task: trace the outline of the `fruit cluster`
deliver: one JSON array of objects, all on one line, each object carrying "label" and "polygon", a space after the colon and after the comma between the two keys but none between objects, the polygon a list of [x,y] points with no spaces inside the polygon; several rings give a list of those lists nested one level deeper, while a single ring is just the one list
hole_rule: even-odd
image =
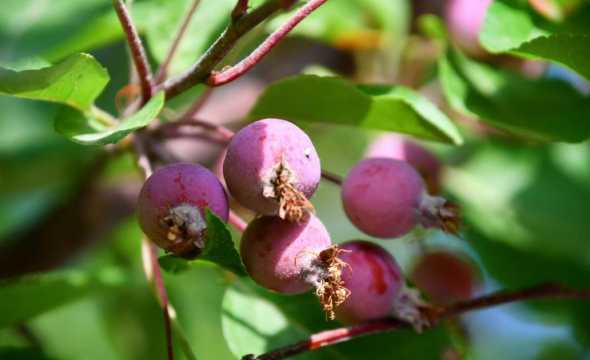
[{"label": "fruit cluster", "polygon": [[[309,137],[299,128],[290,122],[278,119],[263,119],[246,126],[233,136],[227,148],[223,166],[223,176],[229,192],[240,204],[259,215],[248,225],[242,236],[240,250],[243,263],[254,281],[265,288],[284,294],[298,294],[314,289],[329,318],[337,317],[346,324],[393,315],[419,325],[419,308],[423,304],[406,285],[401,269],[392,255],[378,245],[365,241],[350,241],[337,246],[333,245],[328,231],[314,212],[310,199],[314,195],[321,178],[320,159]],[[351,222],[364,233],[379,238],[395,238],[405,235],[418,225],[456,232],[458,228],[457,208],[439,195],[441,167],[435,156],[418,145],[396,136],[388,135],[375,142],[364,159],[351,170],[342,185],[342,204]],[[139,222],[146,235],[155,243],[168,252],[184,258],[195,258],[203,250],[206,225],[203,211],[207,208],[227,222],[229,209],[228,198],[221,182],[213,173],[199,165],[180,163],[159,168],[144,184],[139,201]],[[436,269],[444,260],[425,258],[415,271],[414,280],[434,301],[465,298],[471,295],[473,284],[454,284],[446,294],[434,277],[445,273]],[[457,281],[472,281],[472,277],[464,276]]]}]

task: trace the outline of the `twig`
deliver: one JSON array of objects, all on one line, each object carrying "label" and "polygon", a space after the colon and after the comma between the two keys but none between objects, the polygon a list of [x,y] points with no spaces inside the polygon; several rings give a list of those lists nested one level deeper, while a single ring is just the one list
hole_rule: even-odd
[{"label": "twig", "polygon": [[237,214],[232,210],[230,209],[228,222],[235,227],[238,231],[243,232],[244,232],[247,226],[247,223]]},{"label": "twig", "polygon": [[262,60],[288,33],[311,13],[328,0],[309,0],[306,4],[296,11],[294,15],[285,23],[276,30],[249,55],[237,64],[224,71],[218,72],[213,72],[208,78],[207,83],[212,86],[219,86],[230,82],[242,76]]},{"label": "twig", "polygon": [[150,67],[143,45],[136,29],[131,19],[123,0],[113,0],[113,5],[126,35],[128,44],[130,48],[133,61],[137,70],[142,91],[142,104],[148,101],[154,93],[154,89]]},{"label": "twig", "polygon": [[343,181],[342,177],[340,176],[325,170],[322,170],[321,177],[325,180],[333,183],[337,185],[342,185]]},{"label": "twig", "polygon": [[232,9],[231,15],[232,21],[236,21],[237,20],[246,14],[248,9],[249,4],[249,0],[237,0],[236,5],[235,4],[233,11]]},{"label": "twig", "polygon": [[270,0],[249,13],[230,23],[226,29],[207,51],[202,55],[192,67],[182,74],[177,77],[167,80],[163,85],[166,94],[166,98],[170,99],[180,94],[195,85],[204,82],[215,67],[228,53],[234,46],[241,37],[282,8],[282,4],[283,0]]},{"label": "twig", "polygon": [[[590,300],[590,290],[579,290],[556,284],[542,284],[530,288],[511,292],[503,291],[462,302],[434,311],[430,317],[430,327],[436,326],[441,320],[467,312],[523,300],[544,299],[573,299]],[[411,328],[411,324],[391,318],[387,318],[362,324],[325,331],[312,335],[307,339],[266,353],[258,356],[250,355],[243,356],[242,360],[279,360],[328,346],[347,341],[363,336],[403,329]]]},{"label": "twig", "polygon": [[182,22],[180,27],[177,32],[168,51],[164,60],[160,66],[158,70],[157,74],[155,78],[155,83],[158,84],[165,80],[170,65],[187,30],[190,24],[194,14],[201,0],[193,0]]}]

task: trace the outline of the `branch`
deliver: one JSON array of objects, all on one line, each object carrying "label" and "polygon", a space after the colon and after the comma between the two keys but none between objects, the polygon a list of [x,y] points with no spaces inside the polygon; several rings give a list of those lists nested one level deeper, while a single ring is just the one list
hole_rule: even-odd
[{"label": "branch", "polygon": [[241,37],[275,13],[281,9],[283,0],[270,0],[251,12],[232,22],[213,44],[200,58],[193,66],[184,73],[175,78],[170,79],[163,84],[167,99],[171,99],[197,84],[205,82],[211,72],[215,67],[229,52]]},{"label": "branch", "polygon": [[143,45],[123,0],[113,0],[113,5],[126,35],[128,44],[130,48],[133,61],[137,70],[142,91],[142,103],[146,102],[151,98],[154,93],[154,89],[150,67]]},{"label": "branch", "polygon": [[212,86],[219,86],[230,82],[242,76],[262,60],[288,33],[311,13],[328,0],[309,0],[304,6],[297,10],[293,16],[276,30],[261,44],[249,55],[244,59],[234,66],[221,72],[213,72],[208,78],[207,83]]},{"label": "branch", "polygon": [[[434,311],[430,316],[430,327],[436,326],[442,320],[467,312],[518,301],[538,299],[571,299],[590,300],[590,290],[579,290],[556,284],[542,284],[530,288],[512,292],[503,291],[458,303]],[[330,330],[314,334],[307,339],[269,352],[258,356],[250,355],[243,356],[242,360],[278,360],[316,350],[324,347],[351,340],[359,337],[402,329],[408,329],[412,327],[410,323],[391,318],[387,318],[357,325]]]},{"label": "branch", "polygon": [[155,83],[158,84],[165,80],[167,75],[168,69],[171,63],[186,32],[196,10],[201,0],[193,0],[191,5],[186,15],[183,20],[179,29],[175,36],[171,45],[164,60],[160,66],[157,73]]}]

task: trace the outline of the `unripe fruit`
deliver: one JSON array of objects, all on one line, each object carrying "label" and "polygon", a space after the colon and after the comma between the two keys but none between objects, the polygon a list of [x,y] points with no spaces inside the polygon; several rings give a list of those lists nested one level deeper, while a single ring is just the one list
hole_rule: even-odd
[{"label": "unripe fruit", "polygon": [[147,179],[141,190],[138,201],[139,224],[149,239],[165,250],[179,256],[190,258],[197,257],[203,247],[203,236],[206,229],[206,222],[204,216],[204,209],[208,208],[223,220],[227,221],[229,210],[227,197],[219,180],[207,169],[197,164],[183,163],[177,163],[160,168]]},{"label": "unripe fruit", "polygon": [[337,258],[339,251],[331,245],[329,233],[317,217],[311,215],[301,222],[289,222],[276,217],[265,216],[253,220],[248,226],[243,235],[240,248],[241,257],[250,276],[260,285],[268,289],[285,294],[295,294],[304,292],[314,287],[325,309],[330,317],[334,307],[344,300],[349,293],[341,287],[340,271],[344,265]]},{"label": "unripe fruit", "polygon": [[312,142],[304,132],[292,123],[278,119],[267,119],[257,121],[241,129],[231,140],[224,163],[224,177],[231,194],[244,206],[263,215],[277,215],[290,221],[299,221],[314,209],[308,200],[314,193],[319,183],[321,174],[320,161]]},{"label": "unripe fruit", "polygon": [[344,269],[342,276],[345,286],[350,290],[351,294],[336,310],[336,315],[339,320],[349,324],[381,318],[392,315],[395,300],[402,288],[404,282],[401,270],[394,258],[384,249],[377,245],[364,241],[349,241],[338,246],[342,251],[340,258],[350,266],[350,271]]},{"label": "unripe fruit", "polygon": [[448,0],[445,10],[445,17],[450,34],[455,43],[464,51],[473,56],[483,56],[487,53],[481,46],[479,42],[479,33],[483,24],[487,10],[493,0]]},{"label": "unripe fruit", "polygon": [[415,264],[411,273],[411,278],[416,287],[425,293],[435,304],[445,305],[453,302],[466,300],[471,298],[474,294],[478,281],[476,272],[473,264],[457,255],[444,251],[435,251],[423,255],[419,261]]},{"label": "unripe fruit", "polygon": [[373,236],[383,238],[392,238],[404,235],[410,231],[418,224],[428,227],[438,227],[446,231],[454,233],[458,230],[458,214],[455,206],[442,198],[427,195],[424,190],[424,184],[419,174],[406,162],[393,159],[379,158],[371,158],[360,161],[349,173],[342,184],[342,200],[345,211],[351,222],[362,231]]},{"label": "unripe fruit", "polygon": [[387,134],[378,138],[371,144],[367,150],[366,157],[372,158],[374,157],[387,158],[391,158],[407,162],[417,170],[423,178],[428,190],[429,194],[436,194],[440,193],[441,164],[435,155],[425,148],[418,144],[404,137],[394,134]]}]

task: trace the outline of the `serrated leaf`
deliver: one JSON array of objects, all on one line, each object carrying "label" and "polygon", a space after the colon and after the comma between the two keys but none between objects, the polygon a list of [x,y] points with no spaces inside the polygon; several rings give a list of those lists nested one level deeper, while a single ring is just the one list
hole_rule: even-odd
[{"label": "serrated leaf", "polygon": [[144,107],[137,112],[121,122],[108,127],[96,118],[102,114],[95,112],[88,112],[84,114],[74,109],[63,107],[56,117],[55,122],[56,131],[73,141],[85,145],[103,145],[116,143],[132,132],[146,126],[157,117],[164,105],[165,99],[164,93],[160,92],[153,97]]},{"label": "serrated leaf", "polygon": [[81,111],[86,111],[90,109],[95,100],[109,81],[109,76],[107,72],[90,54],[76,54],[55,65],[41,69],[18,71],[14,71],[0,68],[0,95],[6,95],[30,99],[47,101],[65,104]]},{"label": "serrated leaf", "polygon": [[580,142],[590,137],[590,99],[579,93],[570,85],[562,81],[551,79],[530,80],[518,74],[493,68],[469,59],[455,50],[450,50],[447,55],[439,60],[439,77],[445,96],[452,107],[461,112],[474,116],[492,126],[535,141],[551,141]]},{"label": "serrated leaf", "polygon": [[523,2],[504,0],[496,0],[489,7],[480,36],[480,41],[487,50],[494,53],[509,52],[524,57],[529,57],[547,60],[564,65],[590,80],[590,48],[588,44],[590,40],[590,7],[587,6],[566,23],[558,26],[544,22]]},{"label": "serrated leaf", "polygon": [[24,277],[0,282],[0,312],[2,316],[0,320],[0,328],[24,321],[50,310],[78,299],[99,290],[122,285],[124,281],[121,273],[115,269],[107,269],[98,274],[92,274],[80,272],[73,272],[56,273]]},{"label": "serrated leaf", "polygon": [[231,234],[225,222],[208,209],[206,209],[205,214],[207,225],[207,229],[205,239],[205,247],[197,259],[193,261],[186,260],[172,255],[167,255],[159,258],[159,262],[163,269],[172,274],[178,274],[190,269],[194,265],[198,265],[204,262],[216,264],[240,276],[245,276],[246,272],[238,252],[235,247]]},{"label": "serrated leaf", "polygon": [[255,119],[270,117],[278,117],[293,121],[323,123],[399,132],[425,139],[458,144],[462,144],[462,139],[456,127],[436,106],[410,89],[396,86],[369,85],[357,86],[341,78],[310,75],[303,75],[289,78],[270,85],[259,98],[249,117]]}]

